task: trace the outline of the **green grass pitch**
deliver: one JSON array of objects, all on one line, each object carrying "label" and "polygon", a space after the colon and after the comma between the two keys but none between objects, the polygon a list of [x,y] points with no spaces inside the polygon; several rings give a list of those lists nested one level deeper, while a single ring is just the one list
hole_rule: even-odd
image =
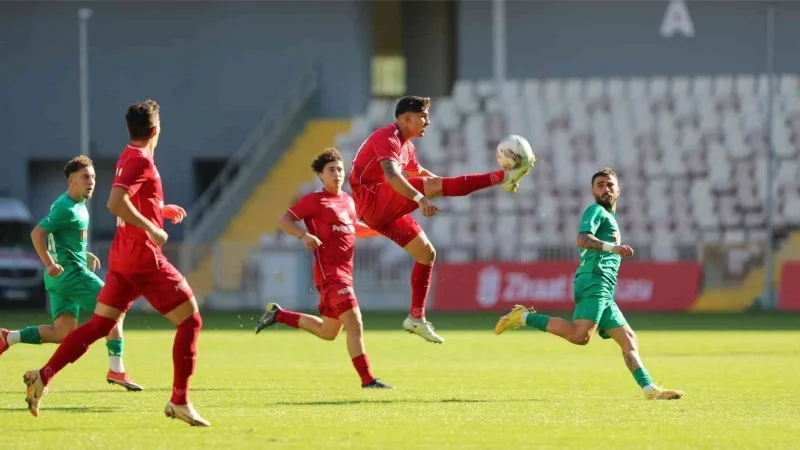
[{"label": "green grass pitch", "polygon": [[[683,400],[667,402],[646,401],[627,371],[615,343],[595,337],[587,347],[578,347],[532,329],[513,331],[498,337],[492,333],[497,314],[429,315],[447,342],[443,345],[429,344],[400,330],[404,314],[365,313],[367,349],[375,374],[398,388],[393,391],[362,391],[346,352],[343,334],[336,342],[325,342],[282,325],[254,336],[252,328],[259,313],[206,314],[191,398],[200,413],[213,423],[210,429],[197,429],[162,415],[172,382],[171,351],[173,332],[165,318],[137,314],[127,320],[125,364],[130,374],[148,389],[132,394],[106,384],[107,357],[101,340],[75,365],[68,366],[54,381],[37,420],[26,411],[22,372],[41,366],[56,347],[17,345],[0,357],[0,443],[5,448],[157,449],[194,448],[434,449],[573,448],[797,448],[800,437],[800,315],[627,315],[639,335],[643,360],[657,383],[687,391]],[[47,315],[1,313],[0,325],[13,328],[47,321]]]}]

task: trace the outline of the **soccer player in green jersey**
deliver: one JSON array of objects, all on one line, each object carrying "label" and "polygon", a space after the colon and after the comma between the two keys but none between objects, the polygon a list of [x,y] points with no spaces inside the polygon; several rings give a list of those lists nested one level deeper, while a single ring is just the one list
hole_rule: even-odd
[{"label": "soccer player in green jersey", "polygon": [[595,202],[584,211],[577,237],[577,245],[580,249],[580,265],[575,274],[574,287],[575,310],[571,321],[536,313],[534,309],[516,305],[511,312],[500,318],[495,328],[495,334],[499,335],[506,331],[524,326],[532,327],[559,336],[576,345],[587,345],[597,329],[603,339],[613,339],[621,348],[626,365],[643,391],[646,399],[680,399],[684,392],[660,388],[654,384],[639,355],[637,337],[613,299],[613,295],[617,282],[617,275],[622,257],[633,257],[634,251],[630,246],[622,244],[619,227],[616,220],[616,202],[620,191],[617,177],[614,171],[606,168],[594,174],[592,178],[592,190]]},{"label": "soccer player in green jersey", "polygon": [[[89,214],[85,202],[91,198],[95,185],[95,171],[91,159],[82,155],[69,161],[63,169],[69,183],[67,192],[58,197],[52,205],[49,214],[32,230],[31,237],[36,251],[46,268],[44,279],[49,296],[53,325],[30,326],[18,331],[0,330],[0,356],[12,345],[20,343],[31,344],[60,343],[67,334],[77,328],[80,310],[93,314],[98,294],[105,283],[93,273],[100,265],[99,259],[87,250],[87,237],[89,222]],[[121,319],[108,336],[106,344],[110,361],[110,369],[107,375],[107,383],[121,385],[130,391],[142,391],[142,387],[131,380],[125,371],[122,359],[124,344]]]}]

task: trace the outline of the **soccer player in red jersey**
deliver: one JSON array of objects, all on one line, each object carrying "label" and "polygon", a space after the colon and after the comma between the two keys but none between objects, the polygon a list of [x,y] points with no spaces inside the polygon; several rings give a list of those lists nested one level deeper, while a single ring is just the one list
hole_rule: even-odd
[{"label": "soccer player in red jersey", "polygon": [[194,371],[197,351],[196,345],[202,322],[192,290],[183,276],[165,257],[160,247],[169,239],[163,228],[165,218],[177,224],[185,218],[186,212],[178,205],[164,205],[164,198],[160,176],[153,159],[161,129],[159,117],[160,107],[154,100],[129,106],[126,116],[127,127],[131,140],[117,161],[115,176],[107,206],[117,217],[117,229],[109,255],[109,269],[105,284],[98,297],[98,304],[91,319],[66,336],[55,353],[42,368],[26,372],[23,377],[28,389],[26,400],[32,414],[38,418],[40,403],[52,378],[68,364],[77,361],[88,349],[91,344],[108,334],[137,298],[143,295],[150,304],[177,327],[173,348],[174,379],[172,395],[165,408],[165,413],[168,417],[181,419],[193,426],[211,426],[195,410],[188,400],[189,379]]},{"label": "soccer player in red jersey", "polygon": [[[357,221],[353,199],[341,189],[345,176],[342,158],[337,149],[329,148],[316,157],[311,166],[324,185],[322,190],[305,195],[279,219],[279,225],[284,232],[300,239],[307,248],[314,252],[314,282],[321,295],[318,309],[322,319],[315,316],[284,310],[276,303],[270,303],[256,326],[256,333],[276,323],[282,323],[295,328],[300,328],[322,339],[335,340],[344,325],[346,329],[348,351],[353,364],[361,379],[362,388],[390,389],[394,387],[384,383],[373,376],[364,346],[362,317],[353,288],[353,267],[355,239],[373,237],[380,234]],[[295,222],[304,221],[307,230],[302,229]]]},{"label": "soccer player in red jersey", "polygon": [[429,114],[430,98],[407,96],[398,101],[395,111],[395,122],[373,132],[358,150],[354,159],[350,180],[358,218],[371,228],[386,236],[408,252],[416,260],[411,275],[412,305],[410,315],[403,321],[403,328],[407,331],[418,335],[431,342],[443,343],[444,339],[435,332],[433,326],[425,319],[425,308],[436,252],[417,221],[409,214],[421,207],[424,217],[432,217],[439,209],[429,200],[439,196],[464,196],[476,191],[500,184],[506,191],[515,192],[521,179],[528,173],[535,163],[535,158],[522,162],[518,168],[506,171],[501,170],[483,174],[472,174],[453,177],[440,177],[423,168],[418,161],[415,147],[411,139],[423,136],[430,123]]}]

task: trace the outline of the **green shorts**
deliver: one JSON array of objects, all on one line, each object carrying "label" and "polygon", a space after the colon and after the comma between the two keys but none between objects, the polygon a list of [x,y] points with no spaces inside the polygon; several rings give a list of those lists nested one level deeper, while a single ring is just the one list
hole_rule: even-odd
[{"label": "green shorts", "polygon": [[599,335],[604,339],[610,338],[606,331],[628,324],[613,298],[614,288],[607,282],[598,279],[590,274],[577,276],[574,283],[574,296],[576,304],[572,320],[585,319],[598,324]]},{"label": "green shorts", "polygon": [[80,311],[91,313],[95,310],[98,295],[104,284],[104,282],[94,273],[87,270],[82,270],[77,276],[71,277],[69,283],[48,283],[47,290],[50,300],[50,308],[53,321],[60,315],[65,313],[73,316],[78,320]]}]

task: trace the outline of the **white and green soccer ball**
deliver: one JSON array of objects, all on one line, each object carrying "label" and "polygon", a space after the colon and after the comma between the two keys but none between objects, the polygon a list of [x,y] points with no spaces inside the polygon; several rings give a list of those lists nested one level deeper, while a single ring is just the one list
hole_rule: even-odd
[{"label": "white and green soccer ball", "polygon": [[497,161],[500,167],[505,170],[513,170],[525,164],[529,164],[534,157],[531,146],[525,138],[517,135],[508,135],[499,142],[496,149],[496,155]]}]

